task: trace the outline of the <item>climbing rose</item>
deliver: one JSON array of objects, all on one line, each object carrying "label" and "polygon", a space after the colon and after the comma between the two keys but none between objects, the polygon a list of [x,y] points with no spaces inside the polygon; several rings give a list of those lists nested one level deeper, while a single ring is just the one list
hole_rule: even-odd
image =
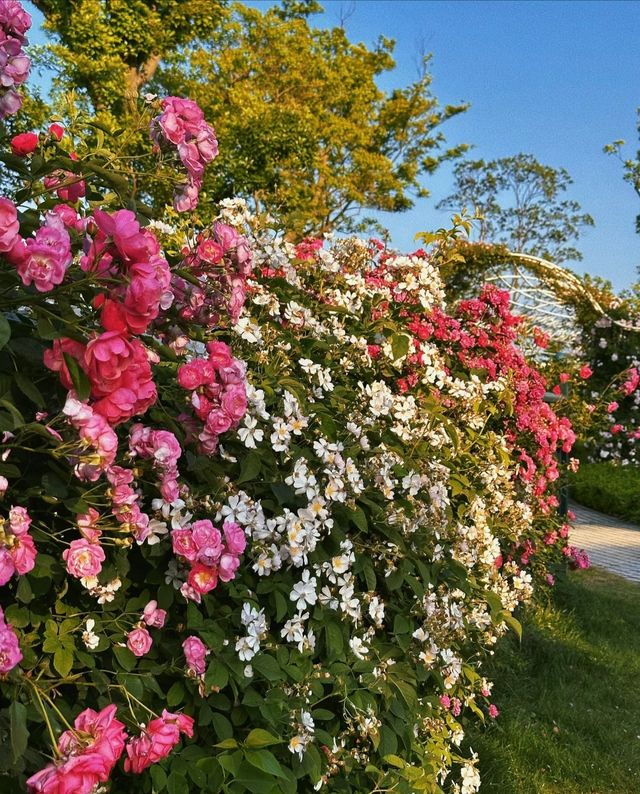
[{"label": "climbing rose", "polygon": [[80,713],[74,722],[74,731],[68,730],[61,735],[58,741],[58,749],[62,757],[28,779],[27,786],[30,794],[91,794],[99,783],[107,783],[112,770],[124,750],[126,736],[124,724],[115,718],[116,706],[112,704],[97,712],[89,708]]},{"label": "climbing rose", "polygon": [[72,541],[69,549],[65,550],[62,556],[66,563],[68,573],[77,578],[96,576],[100,573],[105,557],[105,553],[99,543],[92,543],[84,538]]},{"label": "climbing rose", "polygon": [[11,146],[13,154],[20,156],[25,156],[33,152],[37,148],[39,140],[38,135],[32,132],[18,134],[11,139]]},{"label": "climbing rose", "polygon": [[150,721],[140,736],[130,739],[126,746],[127,758],[124,763],[125,772],[141,773],[144,769],[168,756],[179,741],[181,733],[188,737],[193,737],[193,719],[183,714],[174,714],[163,709],[162,716]]},{"label": "climbing rose", "polygon": [[15,244],[19,233],[19,224],[15,205],[8,198],[0,198],[0,252],[5,253],[11,250]]},{"label": "climbing rose", "polygon": [[0,674],[6,674],[18,664],[23,658],[19,645],[18,639],[11,626],[5,622],[2,608],[0,606]]},{"label": "climbing rose", "polygon": [[136,657],[141,657],[147,654],[151,647],[152,643],[152,639],[147,629],[143,627],[139,627],[132,630],[127,636],[127,647]]},{"label": "climbing rose", "polygon": [[206,666],[206,657],[210,652],[202,640],[195,636],[190,636],[183,642],[182,646],[189,670],[197,675],[201,675],[205,672]]}]

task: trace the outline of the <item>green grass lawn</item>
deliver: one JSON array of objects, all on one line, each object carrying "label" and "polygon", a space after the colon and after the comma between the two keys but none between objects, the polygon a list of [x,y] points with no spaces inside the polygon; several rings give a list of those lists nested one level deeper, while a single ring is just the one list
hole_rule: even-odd
[{"label": "green grass lawn", "polygon": [[570,496],[578,502],[607,514],[616,516],[640,524],[640,467],[630,466],[623,467],[603,462],[603,463],[582,464],[576,474],[570,478]]},{"label": "green grass lawn", "polygon": [[531,608],[522,616],[524,632],[522,645],[514,638],[506,638],[484,671],[496,682],[492,698],[502,711],[498,719],[481,734],[469,737],[471,745],[481,756],[482,792],[511,794],[640,794],[640,586],[597,569],[573,573],[558,585],[553,606]]}]

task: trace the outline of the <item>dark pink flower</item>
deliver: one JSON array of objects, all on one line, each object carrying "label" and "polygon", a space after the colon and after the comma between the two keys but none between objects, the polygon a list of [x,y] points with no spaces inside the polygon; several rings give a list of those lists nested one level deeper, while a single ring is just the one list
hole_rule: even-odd
[{"label": "dark pink flower", "polygon": [[206,657],[211,652],[202,641],[201,639],[195,636],[190,636],[183,642],[182,646],[189,670],[198,675],[204,674],[206,667]]}]

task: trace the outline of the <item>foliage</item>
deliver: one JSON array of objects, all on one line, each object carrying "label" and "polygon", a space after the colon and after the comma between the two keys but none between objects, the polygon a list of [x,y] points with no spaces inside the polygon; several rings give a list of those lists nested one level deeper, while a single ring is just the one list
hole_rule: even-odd
[{"label": "foliage", "polygon": [[[639,198],[640,196],[640,150],[637,151],[635,157],[624,157],[622,153],[622,148],[625,144],[624,140],[620,139],[604,147],[604,152],[618,158],[623,164],[623,179],[632,186]],[[640,213],[636,217],[636,231],[640,234]],[[640,107],[637,111],[638,117],[637,129],[640,136]]]},{"label": "foliage", "polygon": [[199,38],[207,38],[217,30],[224,16],[225,0],[95,0],[33,0],[35,6],[45,15],[45,30],[54,36],[50,49],[49,63],[57,72],[55,87],[62,92],[72,91],[88,102],[102,124],[116,124],[136,104],[138,92],[153,76],[159,64],[167,55]]},{"label": "foliage", "polygon": [[640,697],[635,681],[640,673],[640,610],[640,586],[596,568],[560,580],[549,606],[528,608],[523,616],[523,643],[507,637],[489,662],[485,672],[497,681],[493,693],[502,715],[482,736],[474,731],[469,739],[481,757],[482,790],[496,794],[555,794],[560,791],[569,794],[635,792],[640,786],[640,748],[635,729]]},{"label": "foliage", "polygon": [[614,463],[600,462],[598,463],[583,463],[577,473],[571,477],[571,495],[580,503],[609,515],[613,515],[640,524],[640,505],[637,500],[640,492],[640,473],[636,466],[623,466]]},{"label": "foliage", "polygon": [[402,256],[373,241],[311,239],[296,246],[241,201],[222,201],[214,225],[156,204],[139,191],[139,166],[169,189],[197,176],[214,154],[214,134],[192,102],[166,97],[139,110],[139,128],[152,129],[155,144],[133,161],[119,154],[123,133],[59,126],[4,142],[1,156],[21,187],[12,199],[0,199],[0,486],[1,664],[0,765],[3,786],[28,784],[31,791],[92,793],[98,784],[143,792],[294,792],[323,786],[334,791],[474,792],[479,784],[476,757],[459,751],[467,722],[491,716],[490,683],[478,672],[485,655],[508,630],[521,631],[513,611],[564,566],[568,527],[555,516],[554,483],[565,474],[555,455],[558,444],[568,454],[574,439],[570,424],[544,403],[545,381],[518,349],[519,320],[510,313],[507,295],[491,288],[447,311],[440,274],[458,231],[432,236],[429,250]]},{"label": "foliage", "polygon": [[[349,41],[343,29],[322,30],[311,26],[308,19],[314,4],[287,3],[264,11],[235,4],[232,12],[221,17],[219,7],[208,2],[110,3],[108,14],[104,0],[83,0],[79,10],[66,3],[40,2],[47,16],[47,26],[61,41],[50,48],[61,73],[56,85],[63,90],[82,88],[102,125],[113,128],[132,124],[128,117],[136,109],[124,100],[142,89],[193,97],[214,120],[222,151],[218,167],[209,171],[204,186],[210,202],[237,195],[250,199],[255,208],[269,211],[296,237],[331,229],[350,230],[372,223],[361,215],[362,210],[404,211],[412,206],[412,195],[428,195],[421,178],[433,172],[442,161],[459,155],[466,147],[445,148],[441,124],[466,109],[466,105],[439,105],[432,93],[427,58],[415,83],[386,93],[377,86],[377,77],[393,69],[393,41],[382,38],[373,49]],[[140,151],[137,139],[132,151]],[[99,35],[93,29],[98,19]]]},{"label": "foliage", "polygon": [[478,160],[459,161],[454,168],[455,192],[440,202],[439,208],[458,210],[463,206],[472,207],[482,216],[479,226],[480,241],[506,244],[512,251],[528,253],[558,262],[582,259],[581,253],[572,245],[579,236],[581,227],[594,225],[591,216],[582,212],[579,203],[562,197],[573,181],[567,171],[540,164],[532,155],[519,154],[490,161]]}]

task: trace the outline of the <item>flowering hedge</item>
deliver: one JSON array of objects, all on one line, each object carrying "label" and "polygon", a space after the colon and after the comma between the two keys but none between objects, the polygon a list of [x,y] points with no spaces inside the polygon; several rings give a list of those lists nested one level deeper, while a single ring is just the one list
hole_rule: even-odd
[{"label": "flowering hedge", "polygon": [[[509,628],[520,631],[512,612],[537,586],[548,587],[567,554],[567,526],[555,517],[558,446],[569,452],[575,435],[543,401],[545,382],[518,349],[519,322],[509,311],[507,294],[490,289],[448,311],[437,266],[448,257],[447,237],[436,237],[431,250],[400,256],[369,240],[307,240],[296,246],[238,201],[223,202],[217,222],[203,229],[194,213],[203,169],[216,155],[215,133],[189,99],[168,98],[149,105],[150,153],[174,169],[174,210],[144,207],[134,189],[137,181],[109,151],[103,134],[80,137],[55,123],[47,132],[21,134],[1,157],[15,175],[16,195],[0,199],[0,517],[0,670],[2,686],[0,779],[35,792],[157,791],[294,792],[299,790],[473,792],[480,786],[475,756],[460,751],[467,720],[497,717],[481,658]],[[22,13],[19,3],[0,1],[0,25]]]}]

